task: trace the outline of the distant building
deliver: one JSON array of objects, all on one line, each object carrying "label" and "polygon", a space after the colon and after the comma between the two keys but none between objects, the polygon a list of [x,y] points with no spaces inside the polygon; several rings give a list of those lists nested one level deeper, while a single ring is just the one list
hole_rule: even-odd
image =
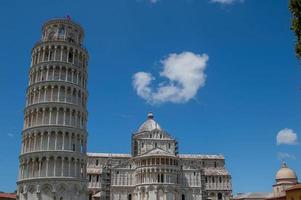
[{"label": "distant building", "polygon": [[301,198],[301,184],[298,184],[286,190],[286,200],[300,200]]},{"label": "distant building", "polygon": [[155,121],[153,114],[149,113],[145,122],[141,125],[136,133],[132,135],[132,154],[88,153],[88,164],[87,168],[89,199],[98,200],[207,200],[230,200],[232,193],[231,176],[225,166],[225,158],[221,155],[202,155],[178,154],[178,143],[174,138],[161,128],[159,124]]},{"label": "distant building", "polygon": [[248,193],[240,193],[236,195],[233,199],[238,200],[262,200],[268,197],[268,196],[272,196],[272,193],[264,192],[250,192]]},{"label": "distant building", "polygon": [[276,183],[277,184],[273,185],[273,196],[276,197],[284,196],[286,190],[295,185],[298,183],[298,179],[296,173],[285,164],[287,163],[283,163],[281,169],[277,172],[276,177]]},{"label": "distant building", "polygon": [[[277,172],[275,178],[275,182],[276,182],[273,186],[273,192],[267,193],[254,192],[237,194],[233,199],[236,200],[289,200],[301,200],[301,194],[298,198],[292,199],[287,199],[287,194],[295,195],[296,192],[300,186],[300,184],[298,184],[298,179],[296,174],[293,170],[288,167],[286,163],[283,162],[281,167]],[[291,193],[289,189],[293,189]]]},{"label": "distant building", "polygon": [[8,193],[0,193],[0,200],[15,200],[16,198],[16,194]]}]

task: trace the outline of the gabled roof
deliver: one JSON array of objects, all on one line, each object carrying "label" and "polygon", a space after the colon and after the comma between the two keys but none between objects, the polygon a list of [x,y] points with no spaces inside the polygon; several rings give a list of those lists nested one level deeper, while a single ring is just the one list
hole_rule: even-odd
[{"label": "gabled roof", "polygon": [[174,157],[176,156],[160,148],[157,147],[143,154],[139,155],[139,157],[155,156],[170,156]]}]

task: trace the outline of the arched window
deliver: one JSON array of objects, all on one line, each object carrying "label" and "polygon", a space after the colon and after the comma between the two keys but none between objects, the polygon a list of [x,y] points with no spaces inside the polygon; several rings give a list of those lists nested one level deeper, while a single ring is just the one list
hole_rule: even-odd
[{"label": "arched window", "polygon": [[137,146],[138,148],[138,142],[136,141],[134,141],[134,148],[133,152],[134,156],[136,156],[138,152]]},{"label": "arched window", "polygon": [[48,36],[48,40],[50,40],[54,39],[55,32],[51,31],[52,32],[49,32]]},{"label": "arched window", "polygon": [[218,193],[218,200],[222,200],[223,196],[222,198],[222,193]]},{"label": "arched window", "polygon": [[186,195],[182,194],[182,200],[185,200],[185,196]]},{"label": "arched window", "polygon": [[65,35],[65,28],[62,26],[59,30],[58,34],[58,38],[61,39],[63,39]]},{"label": "arched window", "polygon": [[72,63],[73,61],[73,55],[72,51],[70,51],[68,57],[68,62]]},{"label": "arched window", "polygon": [[161,174],[161,183],[164,183],[164,174]]},{"label": "arched window", "polygon": [[63,200],[63,197],[60,197],[60,200]]},{"label": "arched window", "polygon": [[132,200],[132,195],[130,194],[128,194],[128,200]]},{"label": "arched window", "polygon": [[96,166],[100,165],[99,164],[99,160],[96,160]]},{"label": "arched window", "polygon": [[67,38],[69,42],[74,43],[74,37],[73,33],[69,33],[68,38]]}]

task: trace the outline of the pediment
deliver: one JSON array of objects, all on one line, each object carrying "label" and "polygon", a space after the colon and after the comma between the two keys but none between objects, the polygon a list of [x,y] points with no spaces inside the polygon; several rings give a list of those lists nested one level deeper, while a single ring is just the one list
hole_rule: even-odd
[{"label": "pediment", "polygon": [[158,148],[155,148],[141,155],[140,156],[140,157],[149,156],[176,156],[162,149],[157,147]]}]

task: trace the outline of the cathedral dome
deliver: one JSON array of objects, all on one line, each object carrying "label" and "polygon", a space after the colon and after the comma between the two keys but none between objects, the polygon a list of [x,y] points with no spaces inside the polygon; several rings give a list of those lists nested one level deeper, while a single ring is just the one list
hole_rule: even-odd
[{"label": "cathedral dome", "polygon": [[288,167],[286,163],[283,163],[281,169],[280,168],[276,174],[276,181],[287,180],[297,181],[297,176],[295,172],[291,169]]},{"label": "cathedral dome", "polygon": [[147,120],[139,127],[138,132],[146,132],[151,131],[156,129],[161,130],[161,128],[159,124],[154,120],[154,116],[153,113],[149,112],[151,113],[148,113],[147,118]]}]

